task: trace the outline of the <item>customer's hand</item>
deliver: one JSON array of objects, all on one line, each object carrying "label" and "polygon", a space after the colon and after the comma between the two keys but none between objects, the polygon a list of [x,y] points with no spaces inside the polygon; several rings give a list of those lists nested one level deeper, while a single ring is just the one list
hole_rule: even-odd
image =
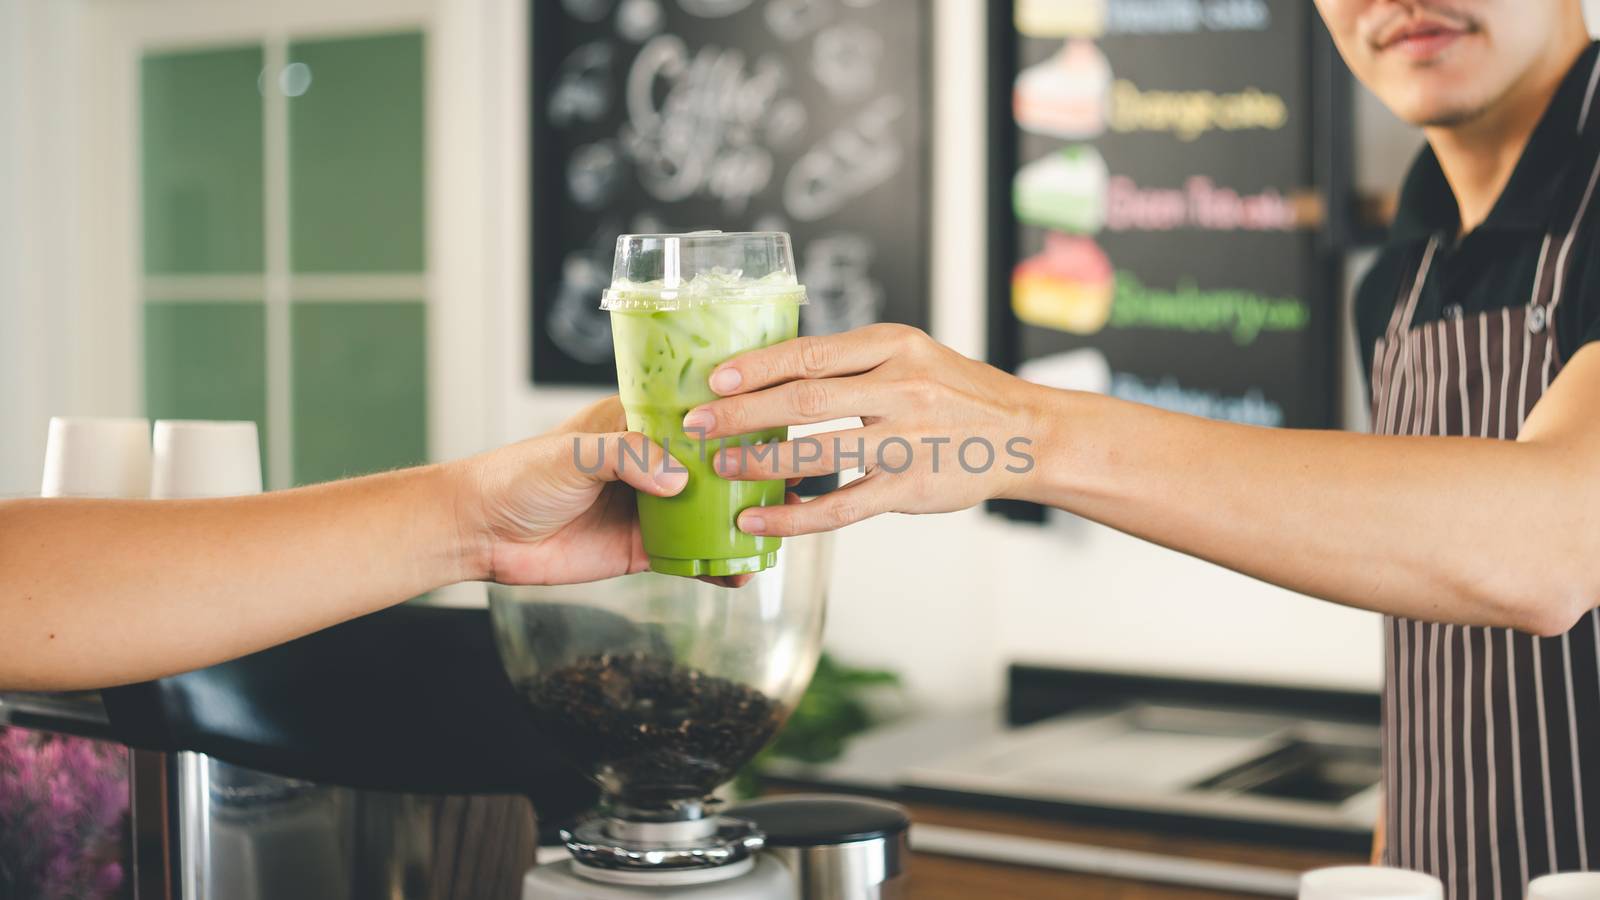
[{"label": "customer's hand", "polygon": [[[549,433],[456,463],[461,485],[458,514],[469,545],[478,547],[476,568],[482,578],[508,584],[557,584],[586,582],[645,571],[649,568],[637,524],[635,489],[660,496],[673,496],[682,490],[688,477],[680,464],[666,472],[664,450],[637,432],[627,432],[624,411],[615,395],[589,406]],[[729,587],[743,586],[752,576],[702,576],[707,583]]]},{"label": "customer's hand", "polygon": [[765,447],[725,450],[717,459],[718,472],[729,478],[752,480],[818,475],[861,466],[866,475],[849,485],[808,503],[746,510],[739,519],[740,529],[756,535],[793,535],[835,529],[883,512],[925,513],[955,511],[994,497],[1017,497],[1034,461],[1040,388],[949,349],[915,328],[884,323],[829,337],[804,337],[738,356],[714,370],[709,384],[722,398],[691,411],[684,421],[685,430],[705,429],[707,439],[743,434],[766,428],[860,416],[864,426]]},{"label": "customer's hand", "polygon": [[[470,545],[478,547],[478,569],[487,579],[509,584],[586,582],[648,569],[635,514],[634,489],[666,497],[681,492],[687,477],[680,466],[664,471],[665,452],[640,434],[627,432],[620,403],[613,397],[590,406],[552,432],[461,461],[459,514]],[[635,464],[638,458],[648,459],[645,468]],[[621,451],[624,443],[633,451],[631,456]]]}]

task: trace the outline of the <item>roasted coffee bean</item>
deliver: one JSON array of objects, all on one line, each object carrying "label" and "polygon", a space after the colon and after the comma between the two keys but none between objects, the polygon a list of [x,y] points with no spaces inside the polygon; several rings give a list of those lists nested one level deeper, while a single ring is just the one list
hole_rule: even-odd
[{"label": "roasted coffee bean", "polygon": [[621,802],[645,808],[706,795],[726,781],[773,737],[789,712],[782,705],[752,688],[653,656],[638,654],[602,654],[578,660],[518,685],[532,711],[533,719],[570,760],[594,774],[602,789]]}]

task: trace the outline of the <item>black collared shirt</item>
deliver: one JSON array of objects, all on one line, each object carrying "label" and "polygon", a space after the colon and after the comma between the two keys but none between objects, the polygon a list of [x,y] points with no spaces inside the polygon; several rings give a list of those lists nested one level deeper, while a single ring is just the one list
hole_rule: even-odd
[{"label": "black collared shirt", "polygon": [[[1359,288],[1354,311],[1366,369],[1370,373],[1374,344],[1382,335],[1404,282],[1410,278],[1422,248],[1431,236],[1441,238],[1419,298],[1414,324],[1420,325],[1449,316],[1478,314],[1529,302],[1546,232],[1564,229],[1577,207],[1600,146],[1594,137],[1600,122],[1588,122],[1581,142],[1577,133],[1592,66],[1600,44],[1591,44],[1567,75],[1531,137],[1508,182],[1485,221],[1458,241],[1459,207],[1431,148],[1425,148],[1414,162],[1401,190],[1399,209],[1387,243]],[[1595,228],[1600,203],[1591,203],[1574,240],[1561,303],[1555,309],[1557,348],[1564,362],[1589,341],[1600,340],[1600,229]],[[1569,177],[1576,166],[1583,177]]]}]

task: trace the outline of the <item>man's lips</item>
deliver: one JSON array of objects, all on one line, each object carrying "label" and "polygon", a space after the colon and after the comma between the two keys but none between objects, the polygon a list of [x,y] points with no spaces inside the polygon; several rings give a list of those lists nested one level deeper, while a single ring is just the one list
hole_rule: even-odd
[{"label": "man's lips", "polygon": [[1418,22],[1404,25],[1385,35],[1378,43],[1378,51],[1383,52],[1394,51],[1412,60],[1425,60],[1439,55],[1468,33],[1465,29],[1435,22]]}]

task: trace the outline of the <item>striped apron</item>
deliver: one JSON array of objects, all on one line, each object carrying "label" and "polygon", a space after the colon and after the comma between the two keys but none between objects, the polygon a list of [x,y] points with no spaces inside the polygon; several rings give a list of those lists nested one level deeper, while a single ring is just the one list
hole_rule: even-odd
[{"label": "striped apron", "polygon": [[[1383,698],[1386,864],[1432,873],[1445,881],[1448,898],[1522,900],[1527,880],[1549,872],[1600,869],[1600,612],[1593,610],[1565,635],[1545,639],[1507,629],[1426,622],[1387,616],[1384,620],[1386,677]],[[1568,176],[1568,207],[1552,219],[1561,225],[1547,234],[1527,303],[1481,314],[1462,314],[1460,307],[1447,305],[1443,319],[1416,326],[1412,323],[1429,269],[1441,251],[1437,238],[1424,247],[1397,300],[1384,336],[1376,345],[1371,382],[1374,430],[1381,434],[1455,436],[1515,440],[1523,421],[1561,369],[1554,324],[1578,229],[1589,207],[1600,170],[1595,154],[1584,154]],[[1577,129],[1584,132],[1595,75]]]}]

